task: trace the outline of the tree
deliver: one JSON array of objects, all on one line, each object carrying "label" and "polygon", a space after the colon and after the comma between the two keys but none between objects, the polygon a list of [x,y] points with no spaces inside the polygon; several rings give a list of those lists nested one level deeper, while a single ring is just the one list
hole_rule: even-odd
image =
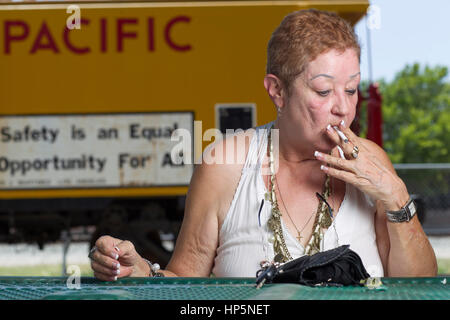
[{"label": "tree", "polygon": [[[450,163],[450,83],[445,81],[448,71],[446,67],[439,66],[422,68],[417,64],[409,65],[395,75],[394,80],[388,83],[384,80],[379,80],[379,89],[383,98],[382,108],[383,112],[383,146],[393,163]],[[367,126],[364,123],[365,109],[366,104],[363,104],[362,117],[362,130],[363,136]],[[364,91],[367,87],[367,83],[362,83],[360,88]]]}]

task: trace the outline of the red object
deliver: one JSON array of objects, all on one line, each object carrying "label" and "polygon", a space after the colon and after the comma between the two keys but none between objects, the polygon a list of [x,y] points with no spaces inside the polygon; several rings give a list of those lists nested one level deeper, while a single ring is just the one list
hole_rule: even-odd
[{"label": "red object", "polygon": [[368,124],[367,139],[368,139],[376,143],[381,147],[383,147],[382,130],[382,97],[378,90],[378,84],[370,84],[368,91],[368,101],[367,108]]},{"label": "red object", "polygon": [[354,119],[350,126],[350,128],[358,137],[360,134],[360,115],[361,105],[362,103],[365,99],[362,95],[360,90],[358,90],[358,100],[356,106],[356,110]]}]

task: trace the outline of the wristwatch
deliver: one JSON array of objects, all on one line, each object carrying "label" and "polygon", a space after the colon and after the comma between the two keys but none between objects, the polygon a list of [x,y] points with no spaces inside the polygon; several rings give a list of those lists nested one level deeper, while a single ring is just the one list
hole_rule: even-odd
[{"label": "wristwatch", "polygon": [[405,222],[409,221],[413,218],[416,213],[417,209],[415,202],[410,198],[409,199],[406,205],[399,210],[397,211],[387,211],[387,217],[389,221],[394,222]]}]

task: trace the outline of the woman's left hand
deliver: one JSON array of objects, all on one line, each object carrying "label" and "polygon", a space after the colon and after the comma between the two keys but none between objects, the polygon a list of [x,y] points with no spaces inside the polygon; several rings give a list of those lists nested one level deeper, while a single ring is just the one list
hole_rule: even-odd
[{"label": "woman's left hand", "polygon": [[366,146],[364,140],[355,135],[350,129],[345,127],[341,123],[338,128],[349,140],[339,136],[336,130],[330,126],[327,129],[328,136],[344,151],[345,159],[315,151],[315,157],[326,164],[321,166],[322,170],[331,176],[353,185],[366,194],[372,197],[372,199],[381,201],[384,206],[385,210],[393,211],[398,210],[407,203],[409,196],[407,189],[404,183],[397,175],[394,169],[390,169],[379,159],[380,155],[377,155]]}]

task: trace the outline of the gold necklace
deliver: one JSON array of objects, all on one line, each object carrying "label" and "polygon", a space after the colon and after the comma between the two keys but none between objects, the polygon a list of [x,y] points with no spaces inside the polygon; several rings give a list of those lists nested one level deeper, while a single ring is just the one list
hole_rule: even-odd
[{"label": "gold necklace", "polygon": [[[272,230],[274,238],[273,244],[275,255],[274,261],[283,263],[293,259],[292,258],[286,245],[281,224],[281,212],[279,209],[275,193],[275,175],[274,170],[273,147],[271,136],[271,131],[274,127],[273,124],[269,131],[268,139],[269,149],[269,165],[271,173],[271,187],[265,196],[266,200],[270,201],[272,205],[271,216],[268,221],[268,227]],[[327,229],[331,224],[331,218],[327,212],[327,204],[323,201],[319,201],[318,208],[311,238],[305,249],[305,254],[310,255],[320,252],[321,246],[321,242],[323,238],[323,229]],[[328,175],[327,175],[324,186],[323,195],[325,202],[331,193],[329,183],[330,179]]]},{"label": "gold necklace", "polygon": [[293,225],[297,232],[297,237],[296,237],[299,243],[301,243],[301,239],[303,238],[301,235],[301,234],[312,218],[316,212],[315,210],[311,215],[308,220],[300,231],[298,229],[292,218],[289,213],[287,208],[282,197],[282,193],[281,192],[280,187],[277,181],[276,174],[275,175],[275,180],[277,184],[278,188],[279,195],[288,216]]}]

